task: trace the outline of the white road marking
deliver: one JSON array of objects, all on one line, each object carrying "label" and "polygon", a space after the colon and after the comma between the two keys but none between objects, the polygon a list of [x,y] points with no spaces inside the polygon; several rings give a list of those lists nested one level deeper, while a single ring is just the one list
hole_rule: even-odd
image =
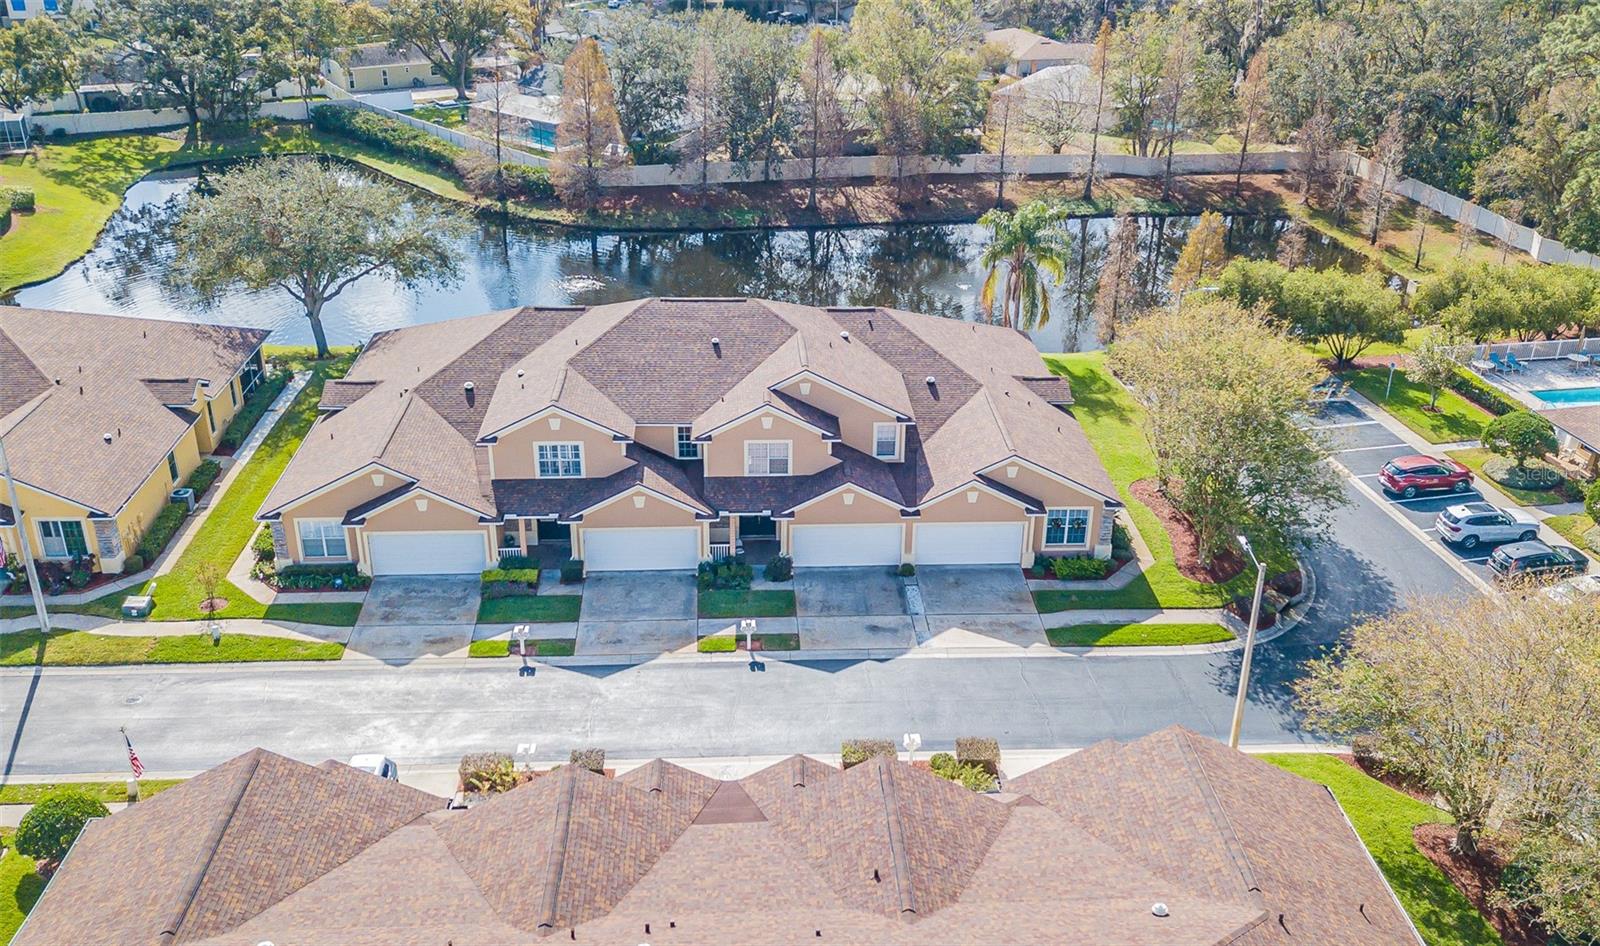
[{"label": "white road marking", "polygon": [[1355,476],[1337,460],[1330,458],[1329,462],[1342,472],[1356,489],[1370,499],[1389,516],[1410,532],[1432,552],[1453,569],[1486,594],[1494,594],[1494,588],[1482,577],[1470,568],[1458,557],[1443,547],[1443,543],[1431,541],[1423,529],[1394,507],[1403,504],[1407,500],[1388,500],[1362,480],[1377,475]]},{"label": "white road marking", "polygon": [[1311,430],[1324,430],[1373,425],[1379,425],[1380,422],[1375,420],[1363,420],[1361,421],[1355,421],[1322,425],[1310,426],[1304,429]]},{"label": "white road marking", "polygon": [[1336,455],[1345,453],[1378,450],[1389,450],[1399,447],[1408,447],[1408,445],[1403,443],[1395,443],[1393,444],[1385,444],[1374,446],[1366,446],[1362,447],[1348,448],[1332,451]]},{"label": "white road marking", "polygon": [[1469,497],[1481,500],[1483,496],[1475,490],[1461,493],[1454,492],[1419,495],[1409,499],[1404,498],[1392,499],[1385,497],[1388,502],[1398,505],[1419,502],[1460,497]]}]

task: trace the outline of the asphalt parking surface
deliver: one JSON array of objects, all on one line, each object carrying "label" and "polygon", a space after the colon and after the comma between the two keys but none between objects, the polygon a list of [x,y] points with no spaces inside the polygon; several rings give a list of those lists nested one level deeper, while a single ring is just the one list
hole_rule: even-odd
[{"label": "asphalt parking surface", "polygon": [[1381,501],[1422,532],[1428,544],[1443,550],[1482,579],[1492,582],[1492,574],[1486,565],[1493,546],[1481,545],[1469,551],[1441,541],[1435,524],[1438,514],[1450,506],[1484,499],[1477,488],[1458,493],[1423,494],[1411,499],[1405,499],[1384,489],[1378,479],[1378,473],[1386,462],[1399,456],[1410,455],[1418,452],[1375,420],[1361,408],[1349,402],[1334,401],[1320,407],[1306,422],[1322,436],[1335,460],[1351,477],[1376,493]]}]

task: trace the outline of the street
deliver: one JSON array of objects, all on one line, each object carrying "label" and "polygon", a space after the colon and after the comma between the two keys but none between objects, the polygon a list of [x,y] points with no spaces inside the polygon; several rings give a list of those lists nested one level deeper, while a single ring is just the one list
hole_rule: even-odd
[{"label": "street", "polygon": [[[1226,738],[1240,654],[1236,651],[1215,655],[904,659],[885,662],[791,664],[770,660],[759,673],[740,663],[661,663],[609,668],[538,668],[535,677],[519,677],[516,660],[422,662],[406,667],[278,664],[270,665],[21,669],[0,671],[7,774],[23,776],[122,771],[127,760],[117,727],[126,725],[151,773],[195,771],[258,745],[311,762],[380,750],[405,765],[451,762],[465,752],[538,743],[538,759],[562,759],[572,747],[602,746],[615,758],[662,756],[684,757],[836,751],[841,738],[920,732],[928,749],[948,748],[958,735],[989,735],[1016,749],[1083,746],[1105,738],[1132,738],[1176,722],[1217,738]],[[1243,740],[1255,744],[1313,741],[1292,711],[1290,687],[1302,662],[1336,640],[1357,614],[1385,610],[1414,593],[1471,593],[1471,585],[1368,497],[1346,481],[1351,504],[1338,510],[1327,541],[1306,556],[1320,580],[1317,602],[1304,624],[1258,650]]]}]

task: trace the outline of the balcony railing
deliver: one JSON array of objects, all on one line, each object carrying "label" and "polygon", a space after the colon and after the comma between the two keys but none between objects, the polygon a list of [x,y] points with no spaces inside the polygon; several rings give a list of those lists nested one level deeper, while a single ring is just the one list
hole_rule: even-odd
[{"label": "balcony railing", "polygon": [[512,556],[521,556],[526,554],[524,549],[520,547],[502,547],[498,549],[498,558],[501,559]]},{"label": "balcony railing", "polygon": [[712,560],[719,560],[733,557],[733,551],[731,543],[727,542],[712,542],[710,545],[710,556]]}]

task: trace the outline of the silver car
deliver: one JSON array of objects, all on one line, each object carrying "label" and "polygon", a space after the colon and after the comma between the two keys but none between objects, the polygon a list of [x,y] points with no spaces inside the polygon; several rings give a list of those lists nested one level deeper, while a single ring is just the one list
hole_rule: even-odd
[{"label": "silver car", "polygon": [[1537,518],[1520,509],[1501,509],[1485,502],[1472,502],[1448,507],[1440,513],[1436,520],[1436,527],[1443,541],[1471,550],[1481,543],[1492,544],[1514,541],[1532,541],[1538,537],[1539,526]]}]

